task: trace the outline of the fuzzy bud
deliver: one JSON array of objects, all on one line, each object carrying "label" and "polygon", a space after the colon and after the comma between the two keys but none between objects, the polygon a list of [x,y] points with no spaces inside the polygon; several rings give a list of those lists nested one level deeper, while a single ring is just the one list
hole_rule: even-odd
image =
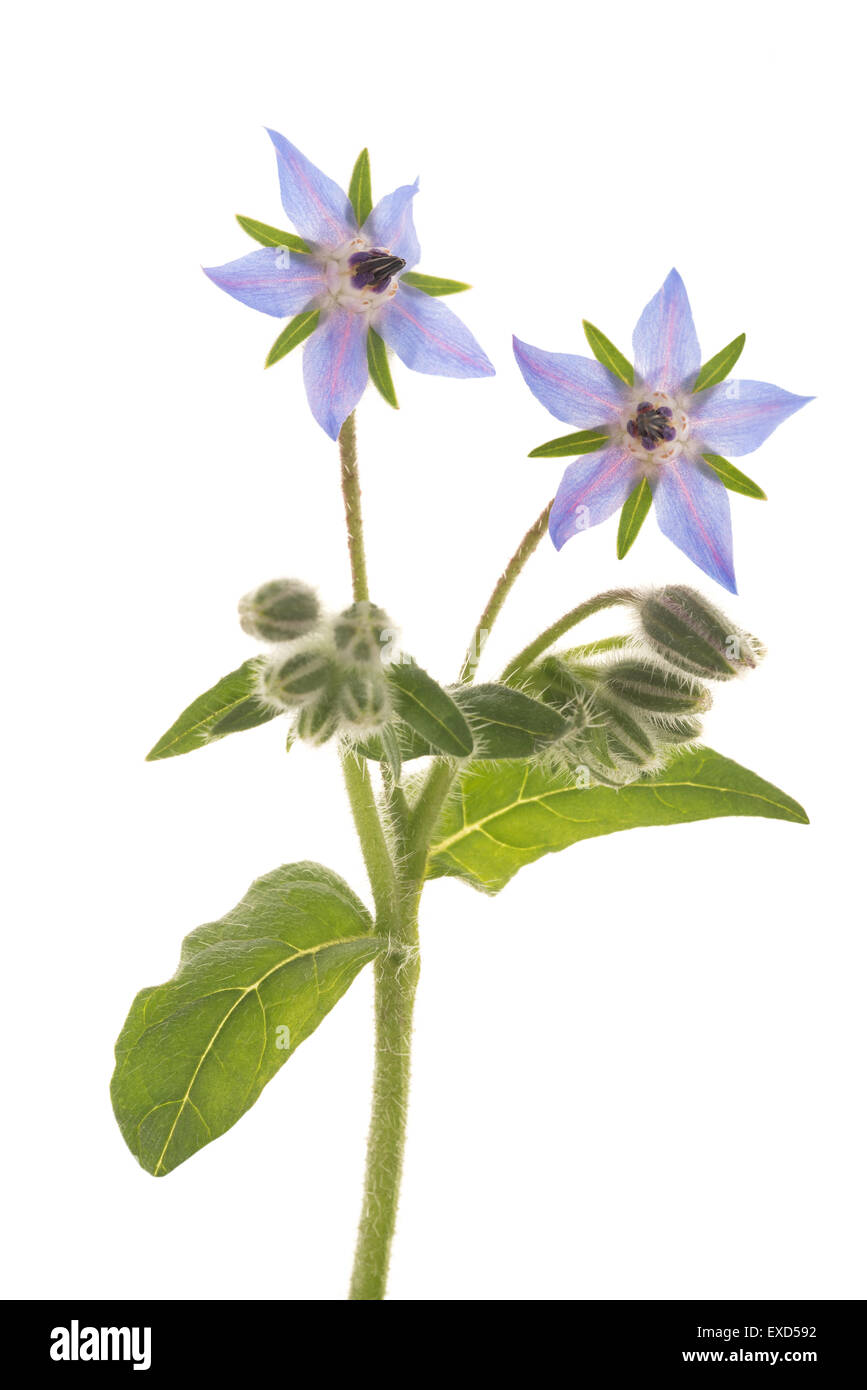
[{"label": "fuzzy bud", "polygon": [[383,673],[376,669],[368,670],[347,667],[341,674],[339,696],[339,708],[342,719],[353,731],[377,729],[386,722],[390,713],[389,688]]},{"label": "fuzzy bud", "polygon": [[262,677],[262,695],[266,702],[284,709],[294,708],[303,705],[316,698],[334,679],[335,664],[332,652],[322,644],[313,644],[299,651],[280,652],[265,666]]},{"label": "fuzzy bud", "polygon": [[707,689],[687,676],[668,670],[657,664],[633,659],[619,659],[599,668],[605,689],[619,700],[641,711],[673,716],[696,714],[709,708],[712,700]]},{"label": "fuzzy bud", "polygon": [[295,730],[298,737],[317,746],[325,744],[337,733],[341,718],[339,699],[339,692],[336,682],[332,681],[311,701],[305,704],[300,710],[296,721]]},{"label": "fuzzy bud", "polygon": [[685,586],[668,586],[649,593],[638,601],[638,612],[643,636],[656,653],[672,667],[704,680],[726,680],[756,666],[764,651],[762,645],[753,637],[739,629],[699,593]]},{"label": "fuzzy bud", "polygon": [[335,646],[343,662],[363,667],[376,667],[382,665],[384,651],[395,641],[396,629],[384,610],[366,600],[353,604],[342,612],[333,620],[332,633]]},{"label": "fuzzy bud", "polygon": [[320,615],[319,599],[313,589],[301,581],[290,579],[278,579],[262,585],[239,600],[239,611],[241,626],[244,632],[261,640],[276,643],[296,640],[310,633],[318,623]]}]

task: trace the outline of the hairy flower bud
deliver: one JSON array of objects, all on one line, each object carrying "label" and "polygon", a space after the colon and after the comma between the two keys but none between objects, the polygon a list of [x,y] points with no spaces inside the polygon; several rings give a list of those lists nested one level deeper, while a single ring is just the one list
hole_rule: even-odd
[{"label": "hairy flower bud", "polygon": [[295,708],[312,700],[334,680],[335,662],[332,651],[322,643],[314,643],[298,651],[289,650],[276,653],[264,668],[262,678],[262,694],[266,702],[284,709]]},{"label": "hairy flower bud", "polygon": [[647,723],[657,743],[672,746],[695,743],[700,737],[702,732],[700,720],[687,718],[656,719],[649,715]]},{"label": "hairy flower bud", "polygon": [[299,738],[318,746],[326,743],[337,733],[340,723],[339,689],[336,681],[331,681],[313,700],[305,704],[299,712],[295,726],[295,732]]},{"label": "hairy flower bud", "polygon": [[277,643],[296,640],[310,633],[319,621],[320,609],[318,597],[312,588],[301,581],[292,579],[279,579],[265,583],[243,597],[238,604],[241,626],[245,632],[264,641]]},{"label": "hairy flower bud", "polygon": [[376,729],[386,722],[390,713],[389,688],[383,672],[375,668],[368,671],[355,668],[347,668],[340,673],[339,706],[341,717],[353,731]]},{"label": "hairy flower bud", "polygon": [[687,676],[668,670],[657,664],[634,659],[621,659],[607,663],[599,668],[604,688],[619,700],[639,710],[666,715],[687,715],[701,712],[709,708],[712,699],[707,689]]},{"label": "hairy flower bud", "polygon": [[333,620],[332,629],[333,640],[342,661],[364,667],[381,665],[397,635],[394,625],[384,610],[365,600],[353,604],[342,612]]},{"label": "hairy flower bud", "polygon": [[756,666],[765,650],[757,640],[738,628],[698,592],[685,586],[668,586],[652,591],[639,599],[637,607],[643,636],[655,652],[671,666],[697,677],[708,680],[726,680]]}]

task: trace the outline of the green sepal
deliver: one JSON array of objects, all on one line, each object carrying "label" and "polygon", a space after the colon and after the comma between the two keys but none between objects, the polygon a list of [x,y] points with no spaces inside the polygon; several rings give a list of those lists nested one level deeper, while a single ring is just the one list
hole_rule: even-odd
[{"label": "green sepal", "polygon": [[473,287],[466,283],[413,271],[406,271],[400,277],[401,282],[422,291],[432,297],[441,297],[469,290]]},{"label": "green sepal", "polygon": [[767,500],[767,496],[761,487],[738,469],[728,460],[718,455],[705,453],[702,457],[729,490],[757,500]]},{"label": "green sepal", "polygon": [[404,661],[391,666],[387,673],[393,692],[396,712],[409,726],[439,753],[460,758],[471,756],[474,748],[473,735],[460,709],[452,697],[422,668],[412,662]]},{"label": "green sepal", "polygon": [[529,453],[529,458],[567,458],[596,451],[606,446],[610,441],[610,434],[606,429],[594,428],[565,435],[538,446]]},{"label": "green sepal", "polygon": [[314,332],[318,324],[320,311],[317,309],[305,311],[292,318],[278,336],[268,353],[265,364],[266,369],[287,355]]},{"label": "green sepal", "polygon": [[372,327],[368,327],[367,358],[370,377],[375,387],[386,402],[395,409],[399,409],[399,404],[397,399],[389,364],[387,351],[385,343]]},{"label": "green sepal", "polygon": [[296,235],[241,215],[236,215],[236,219],[244,231],[263,246],[279,248],[284,247],[288,250],[310,255],[310,248],[306,242]]},{"label": "green sepal", "polygon": [[125,1141],[142,1167],[156,1177],[166,1174],[237,1122],[295,1049],[312,1033],[357,975],[387,944],[374,934],[371,915],[342,879],[317,863],[293,863],[256,880],[240,903],[222,918],[200,927],[185,938],[178,967],[170,981],[137,994],[116,1046],[116,1066],[110,1089],[114,1112]]},{"label": "green sepal", "polygon": [[634,368],[629,361],[603,333],[585,319],[583,325],[589,346],[597,360],[613,374],[630,387],[634,386]]},{"label": "green sepal", "polygon": [[146,760],[154,761],[190,752],[231,733],[257,727],[275,718],[281,712],[263,704],[258,695],[258,683],[261,658],[252,658],[224,677],[190,704],[149,752]]},{"label": "green sepal", "polygon": [[741,355],[745,342],[745,334],[740,334],[718,353],[701,366],[693,388],[693,393],[702,391],[720,383],[727,377]]},{"label": "green sepal", "polygon": [[[490,684],[456,686],[447,692],[465,717],[474,738],[474,757],[504,759],[527,758],[564,736],[568,728],[567,723],[553,707],[532,698],[522,691],[504,685]],[[377,761],[389,760],[385,743],[385,732],[395,739],[403,761],[436,754],[437,749],[402,721],[397,722],[357,745],[359,752]]]},{"label": "green sepal", "polygon": [[624,504],[621,512],[617,536],[617,558],[623,559],[635,541],[652,504],[652,491],[647,480],[644,476],[631,493]]},{"label": "green sepal", "polygon": [[428,877],[457,876],[487,894],[499,892],[521,867],[585,839],[631,828],[685,823],[726,816],[756,816],[805,824],[809,821],[801,805],[755,774],[707,748],[676,752],[665,770],[616,789],[603,786],[579,786],[569,772],[555,772],[542,765],[516,762],[470,763],[460,774],[459,795],[447,803],[431,847]]},{"label": "green sepal", "polygon": [[370,162],[368,149],[364,148],[359,155],[354,166],[350,180],[348,195],[360,228],[367,219],[373,208]]}]

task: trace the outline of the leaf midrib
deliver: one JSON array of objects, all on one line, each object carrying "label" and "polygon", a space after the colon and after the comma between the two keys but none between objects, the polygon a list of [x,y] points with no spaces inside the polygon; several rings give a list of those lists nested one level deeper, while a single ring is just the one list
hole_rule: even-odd
[{"label": "leaf midrib", "polygon": [[[341,938],[318,944],[314,947],[299,949],[295,948],[291,954],[263,974],[259,979],[248,986],[242,988],[239,997],[229,1008],[211,1037],[196,1066],[185,1094],[180,1101],[162,1102],[146,1113],[136,1127],[140,1133],[141,1127],[150,1114],[167,1104],[178,1104],[178,1111],[153,1172],[154,1176],[158,1175],[183,1110],[188,1103],[201,1114],[190,1098],[191,1092],[201,1068],[225,1025],[234,1012],[248,995],[254,992],[258,995],[259,988],[270,976],[291,963],[305,956],[312,955],[338,945],[360,942],[376,942],[376,937],[362,934],[358,936]],[[150,1027],[159,1026],[167,1020],[163,1019]],[[207,1122],[201,1117],[207,1128]],[[259,1069],[257,1065],[256,1075]]]},{"label": "leaf midrib", "polygon": [[[535,796],[526,797],[521,794],[509,806],[496,811],[470,824],[465,823],[458,832],[431,846],[430,856],[448,851],[449,847],[475,832],[487,833],[483,828],[488,824],[507,814],[518,806],[545,802],[564,794],[572,794],[581,789],[573,787],[567,787],[541,793]],[[807,823],[806,818],[797,815],[790,807],[754,792],[741,790],[733,787],[722,787],[711,784],[688,781],[668,781],[663,783],[647,782],[634,782],[628,791],[643,790],[655,792],[662,788],[688,788],[741,796],[768,804],[793,816],[802,823]],[[575,824],[582,823],[580,819],[569,822]],[[514,847],[518,853],[521,847]]]}]

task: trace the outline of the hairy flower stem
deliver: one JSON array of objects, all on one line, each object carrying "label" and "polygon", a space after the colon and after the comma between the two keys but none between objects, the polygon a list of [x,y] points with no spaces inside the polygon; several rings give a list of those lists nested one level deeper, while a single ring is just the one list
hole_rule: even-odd
[{"label": "hairy flower stem", "polygon": [[509,664],[505,670],[501,679],[506,682],[518,671],[532,662],[575,625],[598,612],[615,605],[632,601],[636,595],[630,589],[615,589],[603,593],[572,609],[556,622],[546,629],[520,652]]},{"label": "hairy flower stem", "polygon": [[524,536],[500,577],[478,622],[464,660],[459,679],[462,684],[472,681],[481,653],[482,648],[515,582],[527,561],[536,549],[546,531],[554,498],[543,510]]},{"label": "hairy flower stem", "polygon": [[368,579],[364,544],[360,486],[357,463],[355,412],[348,416],[340,430],[338,441],[341,464],[341,478],[352,579],[354,602],[369,600]]}]

